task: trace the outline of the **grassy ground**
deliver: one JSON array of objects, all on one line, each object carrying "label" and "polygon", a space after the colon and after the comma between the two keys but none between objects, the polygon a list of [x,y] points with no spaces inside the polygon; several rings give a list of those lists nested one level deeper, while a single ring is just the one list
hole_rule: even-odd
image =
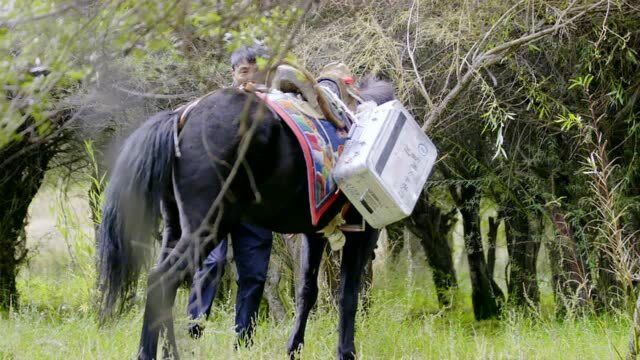
[{"label": "grassy ground", "polygon": [[[356,342],[360,357],[364,359],[402,358],[407,359],[593,359],[619,358],[624,353],[629,320],[627,315],[603,317],[560,322],[552,318],[552,299],[546,293],[540,314],[524,317],[508,311],[501,321],[474,322],[468,294],[468,282],[462,281],[460,300],[451,310],[444,312],[438,310],[428,270],[418,256],[414,264],[408,264],[405,257],[392,270],[388,263],[377,263],[371,304],[367,314],[359,313]],[[0,317],[0,359],[116,359],[131,358],[135,355],[141,323],[141,309],[137,307],[119,321],[104,328],[97,327],[93,310],[94,278],[91,229],[86,222],[86,208],[81,201],[56,198],[51,193],[40,196],[33,208],[31,226],[28,230],[33,249],[31,262],[20,274],[21,308]],[[206,326],[204,338],[195,341],[186,336],[184,312],[187,292],[180,290],[176,310],[179,347],[183,358],[207,359],[216,358],[263,359],[284,358],[286,342],[293,320],[277,323],[266,317],[261,317],[253,348],[234,351],[233,302],[228,300],[216,307]],[[307,359],[333,359],[337,338],[337,313],[326,303],[313,314],[308,327],[303,357]],[[63,204],[64,211],[54,204]],[[468,276],[461,272],[460,277],[464,279]]]}]

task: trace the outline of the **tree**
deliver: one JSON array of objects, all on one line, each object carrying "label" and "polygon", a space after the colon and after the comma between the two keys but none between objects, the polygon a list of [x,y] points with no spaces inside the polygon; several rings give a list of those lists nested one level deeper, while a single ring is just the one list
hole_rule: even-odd
[{"label": "tree", "polygon": [[426,255],[427,261],[433,272],[433,279],[439,304],[444,307],[450,306],[452,296],[458,286],[452,255],[452,251],[448,241],[448,236],[455,222],[456,209],[446,212],[441,209],[423,196],[418,202],[411,217],[405,223],[408,228],[418,237]]},{"label": "tree", "polygon": [[[66,3],[33,1],[10,2],[4,9],[0,22],[0,81],[4,95],[0,99],[0,166],[3,170],[0,176],[0,246],[0,308],[5,309],[17,301],[15,278],[20,264],[25,258],[24,227],[29,204],[38,190],[46,172],[55,168],[66,176],[82,170],[88,163],[85,148],[85,141],[96,142],[98,151],[109,155],[106,146],[111,139],[160,109],[174,106],[220,85],[224,78],[220,74],[227,71],[226,54],[237,46],[262,38],[272,43],[276,52],[284,55],[291,42],[291,34],[282,30],[298,20],[305,11],[296,6],[279,7],[279,3],[263,4],[250,1],[234,2],[178,0],[169,2],[124,0],[116,2],[74,1]],[[104,170],[107,159],[99,165]]]}]

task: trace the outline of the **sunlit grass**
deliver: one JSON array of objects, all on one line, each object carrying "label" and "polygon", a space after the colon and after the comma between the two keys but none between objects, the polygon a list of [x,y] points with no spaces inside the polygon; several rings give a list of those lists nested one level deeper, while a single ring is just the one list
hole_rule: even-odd
[{"label": "sunlit grass", "polygon": [[[407,288],[402,270],[378,274],[369,309],[358,316],[357,348],[362,358],[451,359],[510,359],[515,358],[538,359],[592,359],[617,358],[619,353],[623,354],[629,319],[623,316],[617,317],[584,318],[578,321],[557,321],[546,315],[532,319],[508,311],[504,319],[479,322],[474,321],[470,304],[460,300],[453,309],[442,311],[438,309],[427,272],[416,274],[416,284],[411,288]],[[96,324],[91,296],[93,284],[90,273],[86,279],[80,275],[67,272],[55,277],[49,275],[22,277],[20,283],[23,306],[0,321],[0,347],[5,358],[27,359],[76,358],[116,359],[129,358],[135,355],[141,323],[141,309],[137,307],[120,320],[101,329]],[[186,323],[184,313],[187,292],[181,289],[175,310],[178,343],[184,358],[208,359],[215,358],[268,359],[284,357],[287,338],[292,327],[292,318],[279,324],[263,316],[259,323],[254,346],[249,349],[234,350],[233,304],[229,302],[217,305],[211,318],[206,323],[205,337],[197,341],[191,340],[184,330]],[[334,357],[337,335],[336,331],[337,313],[329,306],[323,306],[312,317],[309,324],[303,356],[309,359],[324,359]]]},{"label": "sunlit grass", "polygon": [[[557,321],[553,315],[553,298],[547,291],[543,294],[541,311],[525,316],[508,309],[501,320],[476,322],[473,317],[467,281],[461,281],[461,289],[452,308],[444,311],[438,307],[429,272],[421,260],[416,260],[410,277],[405,257],[394,266],[377,266],[369,309],[358,314],[356,345],[361,359],[610,359],[624,357],[630,318],[626,315],[592,316],[573,321]],[[95,312],[95,279],[92,231],[90,226],[70,221],[73,225],[66,233],[68,246],[40,252],[22,272],[19,278],[21,306],[8,314],[0,315],[0,359],[126,359],[135,357],[142,322],[141,295],[136,306],[121,319],[102,328],[98,327]],[[178,344],[182,357],[186,359],[280,359],[285,357],[285,345],[293,325],[292,315],[284,322],[276,322],[261,313],[253,347],[234,350],[235,337],[233,329],[233,299],[216,304],[210,319],[204,323],[206,327],[203,338],[194,341],[186,335],[186,290],[180,289],[175,310]],[[327,300],[313,313],[309,323],[303,355],[304,359],[321,359],[334,358],[337,341],[337,313]],[[459,273],[461,279],[467,279],[469,274]],[[320,296],[327,296],[327,289],[322,289]],[[65,214],[68,220],[74,213]]]}]

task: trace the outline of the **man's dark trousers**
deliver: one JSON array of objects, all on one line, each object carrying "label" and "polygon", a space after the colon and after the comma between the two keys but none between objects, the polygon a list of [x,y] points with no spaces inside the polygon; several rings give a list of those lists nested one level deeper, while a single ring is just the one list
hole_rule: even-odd
[{"label": "man's dark trousers", "polygon": [[[244,338],[251,335],[266,281],[269,260],[272,244],[272,231],[256,226],[242,223],[231,232],[231,242],[238,275],[237,279],[238,289],[236,303],[236,331],[240,337]],[[196,319],[204,315],[209,316],[215,295],[226,264],[227,240],[223,240],[207,257],[204,261],[201,268],[195,273],[189,299],[188,310],[190,318]]]}]

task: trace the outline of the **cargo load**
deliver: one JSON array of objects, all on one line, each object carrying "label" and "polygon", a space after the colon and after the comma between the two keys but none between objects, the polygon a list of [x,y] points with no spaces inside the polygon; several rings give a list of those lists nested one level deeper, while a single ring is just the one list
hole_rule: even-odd
[{"label": "cargo load", "polygon": [[437,149],[411,115],[398,100],[394,100],[378,106],[372,106],[357,114],[357,121],[351,129],[344,149],[333,171],[333,176],[340,189],[373,228],[380,228],[409,216],[413,210],[436,160]]}]

